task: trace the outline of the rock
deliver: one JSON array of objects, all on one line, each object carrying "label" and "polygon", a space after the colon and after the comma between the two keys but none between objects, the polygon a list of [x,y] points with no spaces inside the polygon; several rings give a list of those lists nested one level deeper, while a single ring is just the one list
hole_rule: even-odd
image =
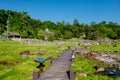
[{"label": "rock", "polygon": [[87,74],[83,72],[82,72],[77,73],[81,76],[85,76],[86,78]]},{"label": "rock", "polygon": [[98,72],[106,70],[105,69],[105,68],[101,66],[96,66],[94,67]]},{"label": "rock", "polygon": [[24,57],[30,55],[30,51],[28,50],[24,51],[19,54]]}]

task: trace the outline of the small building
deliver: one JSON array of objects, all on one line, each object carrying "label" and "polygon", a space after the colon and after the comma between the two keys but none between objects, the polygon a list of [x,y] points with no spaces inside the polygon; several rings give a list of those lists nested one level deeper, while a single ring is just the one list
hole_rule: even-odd
[{"label": "small building", "polygon": [[19,33],[15,32],[7,32],[9,33],[5,32],[4,31],[3,36],[11,38],[21,38],[22,37]]}]

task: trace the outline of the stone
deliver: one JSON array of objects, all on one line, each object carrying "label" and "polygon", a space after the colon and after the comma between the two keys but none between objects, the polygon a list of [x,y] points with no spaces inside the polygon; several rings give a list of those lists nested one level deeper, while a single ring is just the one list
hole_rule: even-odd
[{"label": "stone", "polygon": [[77,73],[81,76],[87,77],[85,76],[87,76],[87,74],[83,72],[82,72]]}]

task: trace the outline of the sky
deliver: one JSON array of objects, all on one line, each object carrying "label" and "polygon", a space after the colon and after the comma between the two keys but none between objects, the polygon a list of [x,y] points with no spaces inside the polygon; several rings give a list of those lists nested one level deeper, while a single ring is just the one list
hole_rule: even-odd
[{"label": "sky", "polygon": [[94,21],[94,22],[98,23],[102,21],[106,21],[107,22],[112,21],[117,23],[120,24],[120,0],[0,0],[0,9],[11,10],[20,12],[24,11],[28,12],[28,14],[32,17],[30,18],[36,19],[40,19],[42,21],[47,21],[49,20],[53,22],[62,21],[73,23],[73,20],[76,19],[80,22],[78,23],[84,23],[89,24]]}]

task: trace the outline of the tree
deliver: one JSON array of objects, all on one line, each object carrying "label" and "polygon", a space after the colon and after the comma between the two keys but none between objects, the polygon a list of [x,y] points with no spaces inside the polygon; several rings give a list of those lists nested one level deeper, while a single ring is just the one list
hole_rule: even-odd
[{"label": "tree", "polygon": [[73,25],[78,26],[79,26],[79,22],[76,18],[75,20],[74,18]]},{"label": "tree", "polygon": [[44,40],[45,39],[44,35],[44,31],[40,29],[39,29],[37,34],[37,38],[40,39]]},{"label": "tree", "polygon": [[2,35],[2,34],[5,30],[5,28],[3,24],[0,24],[0,35]]},{"label": "tree", "polygon": [[57,41],[58,40],[62,38],[63,38],[62,35],[63,34],[59,31],[55,30],[54,33],[54,37]]},{"label": "tree", "polygon": [[95,31],[91,33],[91,38],[89,39],[93,40],[97,40],[99,37],[99,32]]},{"label": "tree", "polygon": [[9,9],[7,13],[8,17],[6,23],[7,23],[6,27],[7,31],[6,29],[7,35],[6,35],[8,39],[9,33],[8,35],[9,31],[10,23],[12,15],[11,17]]},{"label": "tree", "polygon": [[65,39],[69,39],[73,37],[73,33],[70,31],[65,31],[63,37]]},{"label": "tree", "polygon": [[84,39],[91,39],[91,33],[92,35],[90,28],[91,27],[86,27],[85,30],[85,34],[86,38]]},{"label": "tree", "polygon": [[107,37],[111,38],[112,39],[116,39],[117,38],[117,34],[110,28],[108,29],[107,30]]},{"label": "tree", "polygon": [[[75,38],[79,38],[81,35],[83,38],[83,34],[86,38],[87,39],[94,39],[105,38],[116,39],[120,39],[120,25],[116,23],[111,21],[108,23],[105,22],[107,21],[102,21],[99,23],[95,23],[93,20],[90,25],[86,24],[80,24],[78,20],[76,19],[73,20],[73,24],[68,23],[67,21],[67,24],[64,20],[59,22],[55,23],[51,21],[46,21],[42,22],[38,19],[33,19],[24,11],[20,12],[8,10],[0,10],[0,35],[4,33],[6,31],[11,32],[15,32],[19,33],[25,38],[36,38],[49,40],[60,39],[60,38],[65,39],[69,39],[75,37]],[[46,29],[49,29],[47,32]]]}]

